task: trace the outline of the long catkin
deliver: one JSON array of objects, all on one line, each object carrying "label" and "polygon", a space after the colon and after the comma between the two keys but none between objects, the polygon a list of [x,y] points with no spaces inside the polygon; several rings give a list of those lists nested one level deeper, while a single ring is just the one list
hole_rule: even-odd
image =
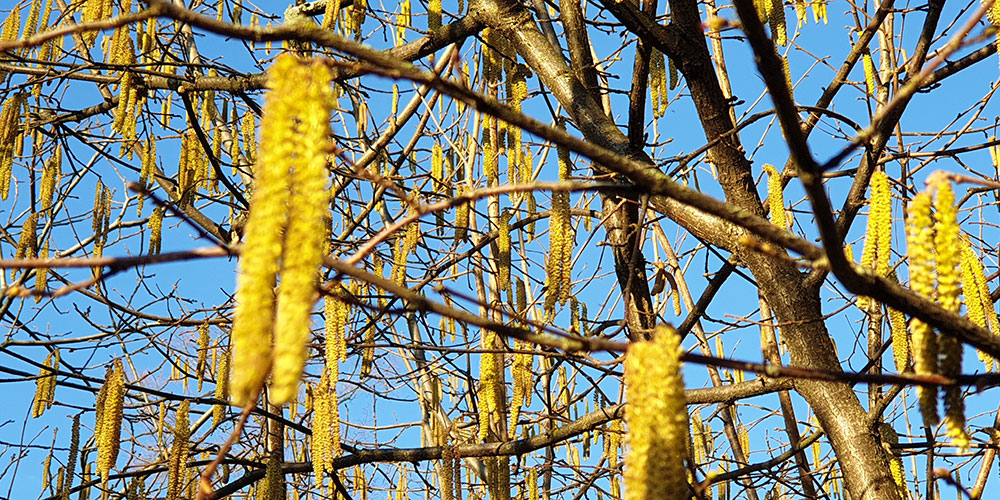
[{"label": "long catkin", "polygon": [[[922,192],[915,195],[908,208],[907,234],[910,280],[910,287],[915,293],[928,298],[933,296],[935,283],[934,240],[931,213],[932,198],[928,192]],[[910,323],[912,340],[912,347],[915,373],[919,375],[933,375],[938,373],[938,347],[935,333],[931,327],[917,318],[913,318]],[[937,387],[918,386],[917,391],[921,414],[923,418],[925,426],[933,428],[939,421],[937,410]]]},{"label": "long catkin", "polygon": [[[936,254],[938,292],[938,300],[945,309],[957,313],[961,307],[960,293],[962,249],[960,238],[960,230],[955,203],[955,195],[950,181],[939,181],[937,185],[937,196],[935,200],[934,246]],[[961,387],[949,386],[944,389],[945,423],[946,430],[954,445],[964,450],[969,444],[969,438],[965,430],[964,402]],[[958,339],[948,335],[938,335],[941,375],[952,378],[961,374],[962,345]]]},{"label": "long catkin", "polygon": [[166,500],[179,500],[185,485],[186,476],[185,472],[190,451],[189,412],[190,404],[188,400],[183,400],[176,413],[172,445],[170,450],[168,462],[168,479]]},{"label": "long catkin", "polygon": [[[294,397],[305,361],[311,328],[310,316],[316,299],[315,281],[322,258],[324,215],[328,201],[326,163],[330,107],[333,101],[330,69],[322,63],[306,63],[290,53],[279,56],[269,72],[268,93],[261,128],[261,142],[252,203],[246,229],[236,296],[237,304],[232,334],[234,349],[231,390],[234,403],[242,407],[254,402],[273,366],[271,401],[280,405]],[[276,299],[273,290],[280,272],[282,276]]]},{"label": "long catkin", "polygon": [[631,344],[624,363],[627,401],[626,414],[629,447],[625,468],[625,500],[643,500],[653,498],[671,500],[688,498],[688,488],[684,463],[687,453],[688,421],[684,393],[684,386],[680,371],[680,357],[682,353],[680,338],[671,327],[657,327],[652,340]]},{"label": "long catkin", "polygon": [[98,452],[97,467],[103,485],[107,484],[110,469],[114,466],[120,447],[120,439],[123,416],[124,392],[124,369],[120,359],[116,359],[105,382],[106,389],[101,405],[100,419],[94,424],[101,429],[97,439]]},{"label": "long catkin", "polygon": [[[299,127],[296,145],[298,161],[291,165],[290,181],[292,189],[289,201],[289,216],[286,228],[281,282],[279,286],[274,343],[274,363],[270,396],[275,403],[282,404],[296,396],[299,381],[306,358],[309,338],[311,334],[311,311],[317,299],[315,284],[322,261],[323,219],[329,198],[327,187],[329,180],[326,167],[326,144],[330,135],[329,118],[333,99],[331,87],[332,75],[328,66],[319,64],[301,65],[300,75],[305,73],[303,95],[293,96],[301,100],[296,111]],[[261,154],[263,160],[269,154],[262,143]]]}]

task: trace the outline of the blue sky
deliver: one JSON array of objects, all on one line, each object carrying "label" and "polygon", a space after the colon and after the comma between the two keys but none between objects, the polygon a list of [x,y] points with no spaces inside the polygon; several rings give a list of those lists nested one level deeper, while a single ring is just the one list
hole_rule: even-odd
[{"label": "blue sky", "polygon": [[[62,340],[106,332],[97,349],[70,344],[61,348],[63,358],[93,377],[102,377],[106,364],[125,350],[131,353],[135,371],[126,375],[131,382],[140,377],[154,387],[181,390],[178,383],[166,383],[171,371],[162,353],[145,347],[150,333],[172,348],[165,358],[190,362],[195,328],[189,324],[179,328],[157,325],[155,320],[128,318],[79,293],[36,306],[30,299],[14,306],[30,330]],[[143,313],[193,320],[218,319],[214,308],[228,301],[236,280],[234,261],[219,258],[131,269],[106,281],[107,296],[140,305]],[[918,94],[901,120],[905,133],[947,131],[938,139],[921,139],[921,152],[976,145],[996,132],[972,131],[952,144],[950,135],[968,126],[977,130],[996,123],[997,110],[991,101],[976,105],[995,87],[998,64],[991,58],[943,82],[934,92]],[[26,419],[35,385],[22,381],[5,383],[14,409],[0,417],[0,442],[28,450],[15,477],[9,471],[0,482],[0,497],[29,498],[37,495],[42,462],[57,427],[55,459],[63,460],[69,436],[68,417],[93,406],[92,393],[61,387],[56,390],[57,404],[40,419]],[[787,50],[798,103],[813,104],[851,47],[847,36],[854,21],[843,2],[829,5],[829,24],[806,23],[794,36]],[[743,360],[760,361],[759,329],[744,320],[759,320],[755,287],[735,275],[709,310],[705,327],[714,348],[714,335],[723,335],[727,355]],[[76,159],[63,172],[91,168],[67,203],[76,214],[87,210],[97,176],[113,191],[113,220],[137,221],[133,198],[127,207],[125,184],[137,180],[138,159],[125,165],[102,158],[87,167],[94,151],[83,141],[73,139],[68,154]],[[603,231],[590,241],[579,220],[574,278],[597,277],[574,291],[596,320],[621,318],[621,304],[602,310],[608,296],[617,297],[610,252],[599,244]],[[648,150],[658,161],[686,154],[705,144],[687,89],[681,86],[670,92],[671,106],[655,126],[665,144]],[[748,48],[731,29],[723,41],[740,119],[772,107]],[[846,369],[860,370],[866,347],[861,312],[847,305],[835,281],[825,287],[826,313],[838,313],[827,322]],[[416,403],[375,401],[357,388],[350,379],[339,388],[355,398],[342,406],[342,418],[358,424],[410,423],[419,419]],[[788,154],[776,124],[769,117],[742,130],[741,137],[754,162],[762,197],[767,194],[761,164],[783,165]],[[696,299],[707,281],[702,275],[717,270],[722,261],[700,249],[699,243],[674,224],[664,220],[663,230],[680,256],[692,294]],[[770,449],[783,439],[776,396],[766,396],[740,406],[742,422],[750,426],[753,450]],[[634,42],[618,53],[621,36],[592,30],[593,43],[614,88],[628,88]],[[242,44],[211,35],[198,36],[202,58],[242,71],[257,71]],[[995,207],[975,208],[994,201],[988,192],[967,200],[963,229],[986,243],[998,241]],[[916,190],[933,170],[963,171],[967,168],[994,176],[987,150],[927,161],[915,175]],[[831,108],[866,126],[872,105],[864,90],[861,65],[849,77],[855,84],[843,89]],[[823,161],[839,150],[852,132],[849,127],[825,118],[809,140],[817,159]],[[182,113],[172,119],[169,133],[148,121],[140,127],[163,137],[157,147],[160,165],[168,175],[175,171],[180,147],[177,132],[186,125]],[[197,236],[187,224],[169,217],[164,228],[163,251],[193,249],[211,244]],[[387,118],[392,81],[367,76],[362,80],[375,124]],[[785,191],[786,202],[794,204],[795,231],[810,240],[817,236],[799,185],[794,179]],[[73,84],[57,97],[64,107],[75,110],[101,101],[93,86]],[[150,432],[141,419],[156,412],[157,397],[131,400],[129,415],[136,420],[122,433],[127,437]],[[916,4],[900,6],[907,14],[897,14],[896,24],[905,27],[900,45],[910,51],[923,16]],[[714,196],[721,197],[711,166],[699,160],[684,181]],[[104,255],[138,255],[145,250],[147,235],[109,244]],[[400,446],[417,446],[420,432],[412,427],[378,434],[374,438]],[[24,194],[0,205],[0,215],[19,227],[28,205]],[[78,232],[67,226],[53,229],[61,249],[89,236],[89,222],[84,218]],[[548,239],[544,236],[527,243],[526,254],[534,258],[528,275],[537,279]],[[428,169],[431,139],[425,137],[417,145],[415,170],[404,163],[403,175]],[[354,132],[351,100],[342,98],[343,113],[335,114],[334,133]],[[996,410],[991,393],[969,398],[969,417]],[[365,25],[367,41],[380,48],[391,45],[391,35],[377,31],[378,24],[371,19]],[[431,130],[445,134],[453,124],[468,128],[468,114],[460,117],[446,98],[452,112]],[[536,96],[525,103],[524,112],[546,121],[552,119],[544,99]],[[839,207],[850,184],[850,176],[827,183],[833,206]],[[689,388],[709,385],[703,368],[692,365],[684,371]],[[864,217],[856,222],[847,238],[858,257],[863,245]],[[899,188],[894,205],[894,247],[903,250]],[[10,351],[39,361],[45,357],[44,347],[8,345]],[[610,99],[619,124],[626,120],[627,96],[614,93]],[[903,435],[906,415],[915,423],[915,412],[893,407],[894,425]],[[539,180],[555,179],[555,151],[547,155]],[[969,5],[947,5],[943,19],[966,18]],[[34,373],[38,370],[5,353],[3,362],[9,367]],[[344,426],[345,438],[373,439],[371,431]],[[415,398],[412,386],[384,384],[401,398]],[[573,195],[576,207],[600,208],[591,195]],[[966,350],[965,372],[982,370],[972,351]],[[261,1],[259,10],[281,14],[286,4]],[[414,27],[425,28],[424,6],[414,5]],[[223,206],[212,206],[206,212],[218,222],[229,216]],[[399,82],[402,103],[414,94],[410,82]],[[465,43],[462,58],[470,63],[479,44]],[[804,422],[810,414],[800,399],[795,398],[798,419]],[[28,341],[28,332],[10,329],[7,340]],[[386,359],[386,372],[407,370],[399,360]],[[139,232],[137,226],[114,231],[112,240]],[[975,427],[992,425],[992,414],[969,421]],[[605,394],[618,398],[617,383],[602,383]],[[468,276],[447,284],[460,290],[471,286]],[[83,269],[66,274],[72,280],[86,279],[91,271]],[[26,183],[24,164],[14,167],[20,187]],[[486,202],[478,203],[480,229],[485,227]],[[891,176],[898,176],[901,166],[895,160],[885,165]],[[987,257],[987,275],[996,270],[996,253]],[[680,322],[669,307],[664,307],[663,321]],[[554,323],[568,327],[569,315],[563,310]],[[861,154],[849,158],[841,168],[856,167]],[[728,7],[718,15],[733,21],[736,14]],[[528,80],[529,92],[539,90],[538,78]],[[137,451],[148,460],[156,456],[155,449]],[[653,244],[648,242],[643,254],[653,261]],[[84,426],[93,426],[93,412],[85,412]],[[536,169],[544,148],[534,145]],[[578,170],[586,172],[588,162],[575,158]],[[794,24],[794,9],[786,8],[790,29]],[[394,217],[402,212],[398,203],[389,202]],[[174,98],[173,113],[184,112],[180,101]],[[106,133],[110,120],[106,115],[98,120]],[[147,218],[153,207],[147,200],[142,216]],[[707,417],[715,408],[693,408]],[[0,461],[9,460],[14,448],[9,446]],[[429,259],[436,255],[421,251],[416,258]],[[12,248],[7,244],[0,251],[8,259]],[[766,452],[758,451],[750,458],[761,461]],[[215,433],[206,442],[218,442],[223,434]],[[413,132],[412,120],[399,137]],[[208,405],[195,406],[196,414],[210,409]],[[538,193],[539,201],[548,204],[548,194]],[[439,318],[429,317],[425,323],[436,326]],[[446,2],[445,10],[456,10],[455,2]],[[149,109],[159,111],[159,102],[149,102]],[[394,142],[389,151],[398,151],[403,145]],[[395,12],[396,6],[372,6]],[[246,106],[236,98],[240,115]],[[200,395],[211,395],[210,383]],[[149,301],[165,293],[167,300]],[[691,337],[684,346],[696,348]],[[343,369],[353,370],[353,358]],[[352,196],[368,196],[363,189]],[[269,57],[258,49],[257,58]],[[191,386],[184,394],[197,394]]]}]

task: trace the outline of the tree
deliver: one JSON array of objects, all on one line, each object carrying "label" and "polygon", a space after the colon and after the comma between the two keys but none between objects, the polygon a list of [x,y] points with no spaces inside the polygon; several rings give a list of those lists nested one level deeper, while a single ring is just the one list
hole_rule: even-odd
[{"label": "tree", "polygon": [[[0,37],[0,187],[3,227],[2,371],[13,396],[2,436],[8,494],[40,497],[299,497],[427,494],[443,498],[618,498],[641,489],[621,485],[630,435],[631,419],[677,391],[626,391],[622,373],[674,373],[662,347],[628,350],[666,336],[682,341],[689,444],[651,450],[686,457],[687,487],[665,489],[678,498],[933,498],[953,487],[981,496],[996,456],[993,357],[1000,355],[996,309],[998,177],[993,94],[995,44],[981,19],[997,20],[992,5],[790,2],[533,1],[489,0],[387,4],[334,0],[295,4],[233,1],[25,0],[9,7]],[[285,336],[293,301],[314,320],[304,341]],[[323,188],[299,177],[308,159],[320,159]],[[263,273],[254,303],[238,290],[252,273]],[[264,227],[261,211],[285,222]],[[293,356],[307,356],[300,380]]]}]

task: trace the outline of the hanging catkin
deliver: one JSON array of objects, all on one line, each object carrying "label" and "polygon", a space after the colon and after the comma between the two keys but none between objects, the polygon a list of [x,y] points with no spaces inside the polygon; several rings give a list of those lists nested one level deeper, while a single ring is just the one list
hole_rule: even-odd
[{"label": "hanging catkin", "polygon": [[875,68],[873,59],[870,53],[865,53],[863,57],[863,65],[865,77],[866,90],[869,96],[875,96],[876,91],[875,74]]},{"label": "hanging catkin", "polygon": [[498,222],[498,229],[497,246],[498,252],[496,261],[498,270],[497,279],[497,285],[500,290],[505,291],[510,290],[511,284],[511,243],[510,220],[513,212],[506,210],[501,215]]},{"label": "hanging catkin", "polygon": [[197,360],[196,364],[197,390],[201,393],[205,372],[207,367],[206,364],[209,347],[210,336],[209,335],[209,326],[206,322],[198,326]]},{"label": "hanging catkin", "polygon": [[[932,199],[930,193],[922,192],[915,196],[908,207],[907,230],[907,249],[909,261],[910,287],[916,293],[926,298],[933,297],[935,281],[934,246],[933,225],[931,214]],[[919,375],[936,375],[938,371],[938,348],[936,336],[932,328],[918,318],[913,318],[910,323],[912,340],[912,347],[915,373]],[[917,386],[917,393],[921,413],[925,426],[932,428],[940,421],[937,411],[937,388],[930,386]]]},{"label": "hanging catkin", "polygon": [[783,6],[783,0],[771,0],[770,15],[768,21],[774,43],[779,46],[785,46],[787,43],[787,33],[786,18]]},{"label": "hanging catkin", "polygon": [[[939,304],[948,310],[958,314],[961,304],[960,293],[962,249],[955,197],[951,182],[946,180],[937,182],[937,195],[935,201],[934,243],[936,256],[938,286],[937,291]],[[966,449],[969,445],[969,437],[965,430],[964,400],[962,394],[963,389],[959,386],[944,387],[945,426],[952,443],[961,449]],[[941,374],[950,378],[954,378],[961,374],[962,356],[962,343],[951,335],[938,335]]]},{"label": "hanging catkin", "polygon": [[312,440],[310,448],[316,486],[321,487],[325,474],[334,473],[333,462],[340,454],[339,410],[336,389],[336,380],[331,380],[329,371],[325,370],[318,384],[312,386],[313,404],[313,417]]},{"label": "hanging catkin", "polygon": [[189,427],[189,400],[184,400],[180,404],[175,417],[173,440],[169,454],[168,463],[168,476],[166,500],[180,500],[181,493],[184,489],[186,477],[186,470],[190,448],[189,442],[190,438]]},{"label": "hanging catkin", "polygon": [[[7,99],[0,110],[0,200],[7,200],[12,174],[13,160],[16,155],[19,142],[24,140],[21,129],[21,108],[27,104],[27,94],[19,93]],[[20,10],[14,9],[11,18]],[[15,30],[12,40],[17,37]],[[4,31],[6,32],[6,25]]]},{"label": "hanging catkin", "polygon": [[684,463],[687,449],[688,424],[683,382],[680,371],[680,357],[682,353],[680,338],[671,327],[657,327],[652,340],[632,344],[627,352],[624,364],[627,402],[626,411],[629,451],[626,457],[625,474],[625,500],[666,499],[685,499],[689,496]]},{"label": "hanging catkin", "polygon": [[[865,239],[861,260],[861,264],[874,270],[881,276],[885,276],[888,272],[891,252],[891,195],[888,177],[885,171],[879,170],[872,174],[870,184],[871,195],[869,212],[867,220]],[[863,310],[867,310],[874,306],[873,300],[869,297],[859,297],[858,306]]]},{"label": "hanging catkin", "polygon": [[218,365],[215,371],[215,398],[222,402],[213,405],[213,426],[218,426],[223,420],[228,405],[229,395],[230,365],[230,350],[226,349],[219,357]]},{"label": "hanging catkin", "polygon": [[[237,304],[232,334],[234,345],[232,395],[234,404],[245,406],[255,402],[273,363],[271,402],[281,404],[294,397],[305,360],[311,327],[310,315],[316,298],[314,283],[322,259],[323,219],[328,202],[326,156],[332,98],[330,69],[321,62],[307,63],[290,54],[282,54],[269,71],[267,100],[261,127],[261,142],[251,209],[246,228],[236,296]],[[280,270],[282,277],[275,301],[273,290]]]},{"label": "hanging catkin", "polygon": [[99,433],[95,436],[98,448],[97,471],[101,478],[102,484],[106,486],[110,470],[115,464],[120,446],[120,437],[123,418],[124,390],[124,369],[120,359],[116,359],[109,371],[102,391],[104,396],[100,402],[100,414],[95,424],[95,431],[99,428]]},{"label": "hanging catkin", "polygon": [[[909,367],[910,351],[911,353],[909,334],[905,316],[902,312],[892,308],[887,308],[887,313],[889,320],[890,331],[892,342],[894,365],[897,372],[902,373]],[[895,273],[890,273],[890,277],[893,281],[898,283],[898,279]]]},{"label": "hanging catkin", "polygon": [[50,408],[54,399],[54,393],[56,385],[56,375],[53,373],[58,370],[59,364],[59,349],[55,349],[48,354],[43,363],[36,381],[36,390],[33,408],[33,418],[37,418],[41,416],[46,409]]},{"label": "hanging catkin", "polygon": [[783,195],[783,191],[781,175],[772,164],[764,164],[764,169],[768,177],[768,196],[770,212],[770,217],[773,224],[783,229],[787,229],[788,227]]},{"label": "hanging catkin", "polygon": [[[995,27],[1000,27],[1000,7],[997,3],[993,3],[992,7],[986,12],[986,19]],[[1000,30],[998,30],[996,36],[998,46],[1000,46]],[[981,0],[982,3],[985,3],[985,0]]]},{"label": "hanging catkin", "polygon": [[[962,287],[968,313],[969,319],[980,326],[989,330],[996,336],[1000,330],[1000,321],[990,295],[982,262],[967,240],[962,238]],[[992,357],[980,351],[978,355],[980,360],[986,364],[987,371],[991,371],[995,362]]]},{"label": "hanging catkin", "polygon": [[428,5],[428,31],[435,31],[441,28],[442,24],[442,0],[429,0]]}]

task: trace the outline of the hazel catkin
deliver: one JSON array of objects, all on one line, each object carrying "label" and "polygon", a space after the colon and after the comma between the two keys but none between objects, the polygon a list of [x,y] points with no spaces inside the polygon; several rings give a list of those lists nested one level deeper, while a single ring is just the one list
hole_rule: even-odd
[{"label": "hazel catkin", "polygon": [[120,359],[116,359],[105,382],[104,398],[101,402],[101,409],[100,416],[95,425],[100,428],[100,432],[96,439],[98,448],[97,470],[103,485],[107,484],[110,469],[114,466],[120,447],[120,436],[123,417],[124,391],[124,369]]},{"label": "hazel catkin", "polygon": [[[938,301],[945,309],[957,313],[960,307],[960,272],[962,247],[954,191],[949,180],[936,181],[937,193],[935,204],[934,242],[937,268],[937,287]],[[954,445],[965,450],[969,444],[969,438],[965,430],[964,400],[961,387],[949,386],[944,389],[945,422],[946,430]],[[938,335],[941,374],[951,379],[961,374],[962,352],[962,343],[951,335]]]},{"label": "hazel catkin", "polygon": [[[307,64],[291,53],[277,58],[268,75],[269,90],[261,126],[261,143],[249,218],[246,227],[236,295],[237,304],[232,334],[234,349],[231,390],[234,403],[242,407],[254,403],[273,365],[271,401],[280,405],[295,396],[298,382],[306,357],[308,338],[311,332],[311,311],[317,296],[315,285],[318,267],[322,259],[323,219],[328,201],[326,163],[330,107],[333,101],[330,86],[331,76],[328,66],[319,62]],[[275,300],[274,291],[279,271],[282,277]]]},{"label": "hazel catkin", "polygon": [[[331,87],[332,75],[328,66],[320,64],[301,65],[300,75],[304,74],[305,87],[296,111],[298,128],[296,143],[298,161],[291,165],[289,208],[285,236],[281,282],[279,286],[274,335],[274,362],[270,396],[275,403],[282,404],[295,396],[299,379],[307,356],[307,346],[311,330],[311,310],[318,297],[315,285],[322,260],[323,218],[329,200],[326,149],[330,134],[329,119],[333,100]],[[270,157],[262,145],[262,161]]]},{"label": "hazel catkin", "polygon": [[[908,208],[907,229],[907,249],[909,261],[910,287],[916,293],[927,298],[933,297],[935,281],[934,246],[933,226],[931,215],[932,198],[928,192],[922,192],[915,195]],[[915,373],[919,375],[934,375],[938,373],[938,347],[935,333],[930,326],[917,318],[912,318],[910,325]],[[930,386],[917,386],[919,407],[926,427],[935,427],[939,421],[937,410],[937,388]]]},{"label": "hazel catkin", "polygon": [[186,469],[190,451],[189,412],[190,404],[189,400],[183,400],[176,412],[172,444],[170,449],[168,461],[168,476],[166,500],[180,500],[186,481]]},{"label": "hazel catkin", "polygon": [[786,213],[784,203],[781,175],[773,165],[767,163],[763,167],[768,177],[768,197],[770,209],[770,215],[772,223],[783,229],[788,229]]},{"label": "hazel catkin", "polygon": [[685,499],[689,496],[684,463],[687,453],[688,423],[680,361],[682,350],[677,332],[669,327],[657,327],[651,340],[631,344],[625,358],[626,410],[629,449],[624,473],[625,485],[625,500],[666,499]]}]

